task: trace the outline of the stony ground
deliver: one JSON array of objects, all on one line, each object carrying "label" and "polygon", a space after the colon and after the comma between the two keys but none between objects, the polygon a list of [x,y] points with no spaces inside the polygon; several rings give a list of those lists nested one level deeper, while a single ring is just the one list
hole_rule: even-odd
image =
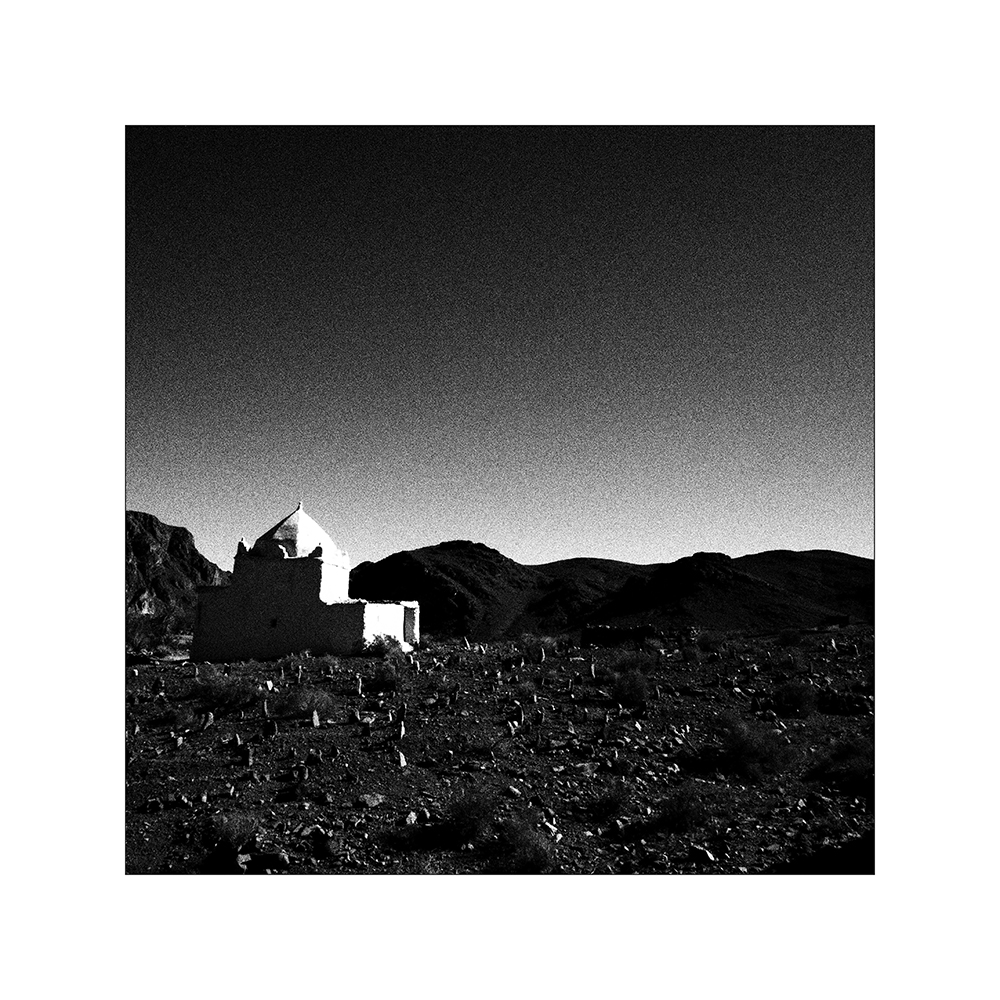
[{"label": "stony ground", "polygon": [[874,640],[871,628],[855,628],[754,638],[705,634],[642,649],[582,649],[549,638],[466,648],[465,642],[429,643],[411,656],[348,658],[294,656],[279,662],[214,665],[167,659],[126,667],[126,871],[130,873],[536,873],[645,874],[873,871],[871,836],[874,826]]}]

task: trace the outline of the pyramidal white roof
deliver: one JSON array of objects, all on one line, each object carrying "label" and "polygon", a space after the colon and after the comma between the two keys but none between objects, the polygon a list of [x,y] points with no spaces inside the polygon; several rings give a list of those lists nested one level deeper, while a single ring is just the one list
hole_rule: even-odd
[{"label": "pyramidal white roof", "polygon": [[296,509],[255,541],[252,551],[257,555],[281,558],[298,558],[310,556],[318,546],[322,549],[323,558],[332,562],[346,561],[346,554],[336,546],[328,534],[303,510],[301,501]]}]

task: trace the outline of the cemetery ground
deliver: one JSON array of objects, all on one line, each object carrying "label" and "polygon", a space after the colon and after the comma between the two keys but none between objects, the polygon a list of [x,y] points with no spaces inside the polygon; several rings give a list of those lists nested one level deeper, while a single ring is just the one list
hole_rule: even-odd
[{"label": "cemetery ground", "polygon": [[874,872],[874,634],[868,625],[763,636],[720,633],[613,649],[578,648],[565,638],[532,637],[484,645],[427,641],[409,657],[389,648],[365,657],[292,655],[280,661],[211,665],[171,658],[133,662],[126,666],[126,872],[131,873],[340,874],[562,873],[571,874],[713,874]]}]

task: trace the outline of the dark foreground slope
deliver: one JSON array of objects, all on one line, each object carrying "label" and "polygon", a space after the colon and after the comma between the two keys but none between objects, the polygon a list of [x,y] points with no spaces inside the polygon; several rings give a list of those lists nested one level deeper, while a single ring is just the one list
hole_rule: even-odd
[{"label": "dark foreground slope", "polygon": [[228,581],[230,574],[220,569],[198,552],[191,532],[182,527],[166,525],[151,514],[126,510],[125,562],[126,609],[153,613],[166,607],[182,612],[194,606],[197,586],[222,584]]},{"label": "dark foreground slope", "polygon": [[449,542],[361,564],[351,574],[351,596],[372,599],[414,599],[421,602],[423,630],[436,636],[465,635],[482,641],[529,632],[556,633],[573,631],[587,624],[651,624],[667,630],[691,625],[713,629],[770,630],[813,627],[841,619],[872,624],[874,609],[874,560],[828,551],[775,551],[734,559],[719,553],[698,553],[669,564],[638,565],[610,560],[580,558],[526,567],[483,545],[469,542]]},{"label": "dark foreground slope", "polygon": [[675,650],[586,649],[553,639],[475,644],[430,641],[413,655],[343,657],[296,655],[271,663],[251,661],[218,667],[174,660],[137,664],[125,674],[125,840],[127,873],[418,874],[488,873],[645,874],[872,873],[875,800],[874,637],[871,626],[858,625],[800,635],[725,638]]}]

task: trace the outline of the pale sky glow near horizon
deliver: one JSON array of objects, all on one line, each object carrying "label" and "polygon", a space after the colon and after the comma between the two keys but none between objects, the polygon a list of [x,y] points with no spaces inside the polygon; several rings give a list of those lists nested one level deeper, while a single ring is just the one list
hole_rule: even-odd
[{"label": "pale sky glow near horizon", "polygon": [[666,562],[703,550],[738,555],[772,549],[829,549],[874,557],[874,132],[872,128],[616,128],[268,129],[152,128],[127,131],[126,506],[190,529],[201,553],[228,570],[240,535],[253,540],[301,502],[356,563],[452,539],[480,541],[527,565],[586,555],[641,563]]}]

